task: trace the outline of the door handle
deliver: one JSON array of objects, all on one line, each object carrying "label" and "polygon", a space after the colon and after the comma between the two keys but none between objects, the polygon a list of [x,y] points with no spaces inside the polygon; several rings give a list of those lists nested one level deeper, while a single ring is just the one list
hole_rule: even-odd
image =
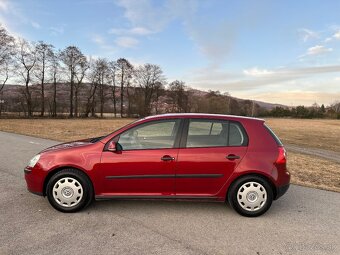
[{"label": "door handle", "polygon": [[161,159],[163,161],[171,161],[175,160],[175,158],[168,155],[164,155]]},{"label": "door handle", "polygon": [[230,154],[225,157],[230,160],[240,159],[240,156],[234,154]]}]

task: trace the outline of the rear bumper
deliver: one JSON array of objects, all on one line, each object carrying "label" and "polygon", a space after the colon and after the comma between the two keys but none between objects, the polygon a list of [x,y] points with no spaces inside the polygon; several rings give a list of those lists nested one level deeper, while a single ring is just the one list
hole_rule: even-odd
[{"label": "rear bumper", "polygon": [[288,185],[284,185],[276,188],[276,195],[275,200],[279,198],[285,194],[289,188],[290,184],[286,184]]}]

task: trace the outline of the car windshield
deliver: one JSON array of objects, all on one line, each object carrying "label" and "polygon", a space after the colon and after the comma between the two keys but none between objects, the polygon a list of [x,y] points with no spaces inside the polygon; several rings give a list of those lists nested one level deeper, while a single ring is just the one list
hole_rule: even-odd
[{"label": "car windshield", "polygon": [[142,117],[142,119],[138,119],[127,124],[121,127],[106,135],[98,137],[91,138],[90,141],[91,143],[95,143],[101,140],[114,133],[134,123],[143,119]]}]

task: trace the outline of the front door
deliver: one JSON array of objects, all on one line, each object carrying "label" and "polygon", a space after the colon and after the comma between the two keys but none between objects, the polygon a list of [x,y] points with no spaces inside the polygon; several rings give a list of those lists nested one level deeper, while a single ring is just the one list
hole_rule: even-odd
[{"label": "front door", "polygon": [[118,137],[114,138],[121,145],[122,150],[118,152],[103,151],[101,165],[101,175],[103,179],[104,191],[101,195],[120,196],[174,196],[175,174],[175,166],[178,154],[178,149],[176,145],[179,139],[178,134],[180,119],[169,119],[167,120],[154,121],[141,124],[124,132]]},{"label": "front door", "polygon": [[239,123],[234,122],[203,119],[190,119],[187,124],[187,136],[184,136],[184,142],[178,156],[178,161],[176,169],[176,196],[193,197],[198,197],[215,196],[220,190],[226,182],[245,154],[247,149],[248,138]]}]

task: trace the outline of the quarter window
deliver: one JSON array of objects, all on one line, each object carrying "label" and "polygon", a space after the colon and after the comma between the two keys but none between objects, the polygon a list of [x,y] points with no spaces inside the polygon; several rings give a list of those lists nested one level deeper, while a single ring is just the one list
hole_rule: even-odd
[{"label": "quarter window", "polygon": [[232,122],[230,122],[229,129],[229,146],[242,146],[245,142],[245,137],[241,129],[241,128],[240,124]]},{"label": "quarter window", "polygon": [[153,149],[173,148],[175,142],[175,138],[179,127],[180,120],[166,120],[164,121],[159,121],[143,124],[136,127],[130,129],[121,134],[118,142],[122,146],[123,150]]}]

